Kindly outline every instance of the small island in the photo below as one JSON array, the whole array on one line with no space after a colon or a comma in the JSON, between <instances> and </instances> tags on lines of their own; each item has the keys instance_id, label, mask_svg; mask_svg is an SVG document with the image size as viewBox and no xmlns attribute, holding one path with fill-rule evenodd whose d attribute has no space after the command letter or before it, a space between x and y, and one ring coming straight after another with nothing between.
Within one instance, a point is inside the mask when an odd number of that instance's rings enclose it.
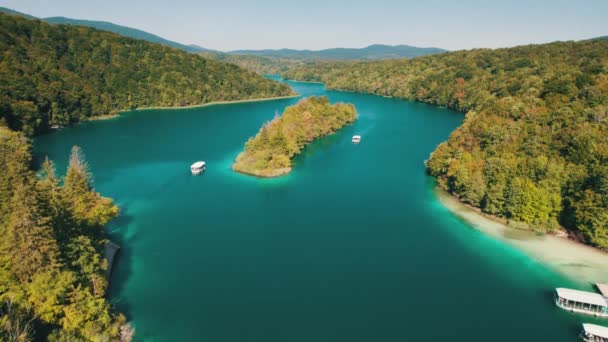
<instances>
[{"instance_id":1,"label":"small island","mask_svg":"<svg viewBox=\"0 0 608 342\"><path fill-rule=\"evenodd\" d=\"M256 136L249 139L245 145L245 150L238 155L233 166L233 171L260 177L277 177L289 173L292 168L292 159L308 144L314 140L333 133L357 119L357 113L355 107L351 104L338 103L332 105L326 97L310 97L301 100L295 105L286 108L282 116L277 116L271 121L264 124Z\"/></svg>"}]
</instances>

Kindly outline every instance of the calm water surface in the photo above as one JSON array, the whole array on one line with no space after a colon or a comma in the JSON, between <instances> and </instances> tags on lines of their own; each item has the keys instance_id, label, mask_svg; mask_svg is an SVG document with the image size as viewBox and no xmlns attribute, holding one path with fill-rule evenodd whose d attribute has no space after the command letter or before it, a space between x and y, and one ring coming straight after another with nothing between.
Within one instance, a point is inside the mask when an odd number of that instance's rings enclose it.
<instances>
[{"instance_id":1,"label":"calm water surface","mask_svg":"<svg viewBox=\"0 0 608 342\"><path fill-rule=\"evenodd\" d=\"M551 288L574 284L513 248L480 233L444 209L433 195L433 180L424 174L423 160L462 122L463 114L422 104L361 94L327 91L319 84L291 83L302 95L327 95L331 101L354 102L361 118L354 124L309 146L296 160L293 174L277 179L258 179L233 173L229 167L245 142L259 127L298 99L216 106L182 110L153 110L128 113L114 120L84 124L37 138L35 149L38 156L49 155L63 171L72 145L84 148L99 191L115 199L123 213L109 228L113 239L123 246L112 278L111 299L134 323L139 341L283 342L390 341L575 341L583 318L555 309L551 299ZM188 173L191 162L205 159L209 170L196 178ZM353 134L362 134L362 144L355 146L349 141Z\"/></svg>"}]
</instances>

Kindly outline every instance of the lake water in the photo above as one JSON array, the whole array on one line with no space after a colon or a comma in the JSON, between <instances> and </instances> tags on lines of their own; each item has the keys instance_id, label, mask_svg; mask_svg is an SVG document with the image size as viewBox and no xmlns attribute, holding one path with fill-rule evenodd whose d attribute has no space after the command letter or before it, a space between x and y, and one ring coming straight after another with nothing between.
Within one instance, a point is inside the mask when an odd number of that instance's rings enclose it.
<instances>
[{"instance_id":1,"label":"lake water","mask_svg":"<svg viewBox=\"0 0 608 342\"><path fill-rule=\"evenodd\" d=\"M111 299L134 323L139 341L286 342L387 341L576 341L584 317L561 311L551 301L554 286L581 286L546 267L511 246L477 231L442 207L435 195L433 179L425 174L423 163L429 153L461 123L463 114L423 104L354 93L326 91L321 84L290 83L302 95L327 95L331 101L353 102L359 113L358 122L307 147L295 161L294 172L278 179L259 179L231 172L231 163L248 139L266 122L298 99L213 106L179 110L152 110L132 112L112 120L87 123L37 138L35 148L37 156L49 155L63 173L72 144L82 146L94 174L96 190L115 199L123 214L108 228L113 239L123 246L115 267L111 284ZM192 177L188 166L199 159L208 162L205 174ZM361 145L350 144L353 134L362 134Z\"/></svg>"}]
</instances>

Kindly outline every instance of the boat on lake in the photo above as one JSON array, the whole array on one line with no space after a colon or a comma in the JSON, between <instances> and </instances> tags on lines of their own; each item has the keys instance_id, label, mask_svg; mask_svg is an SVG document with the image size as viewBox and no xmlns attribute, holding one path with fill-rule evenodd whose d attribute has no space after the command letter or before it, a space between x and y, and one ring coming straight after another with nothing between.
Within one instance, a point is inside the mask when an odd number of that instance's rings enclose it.
<instances>
[{"instance_id":1,"label":"boat on lake","mask_svg":"<svg viewBox=\"0 0 608 342\"><path fill-rule=\"evenodd\" d=\"M582 340L589 342L608 342L608 328L606 327L593 324L585 323L583 326L583 331L581 334Z\"/></svg>"},{"instance_id":2,"label":"boat on lake","mask_svg":"<svg viewBox=\"0 0 608 342\"><path fill-rule=\"evenodd\" d=\"M608 318L608 297L603 296L602 294L563 288L557 288L555 295L555 304L562 309L574 312Z\"/></svg>"},{"instance_id":3,"label":"boat on lake","mask_svg":"<svg viewBox=\"0 0 608 342\"><path fill-rule=\"evenodd\" d=\"M206 165L207 164L203 161L198 161L191 165L191 171L193 175L197 175L205 171Z\"/></svg>"},{"instance_id":4,"label":"boat on lake","mask_svg":"<svg viewBox=\"0 0 608 342\"><path fill-rule=\"evenodd\" d=\"M354 135L352 138L352 143L356 144L360 143L361 139L361 136L359 135Z\"/></svg>"}]
</instances>

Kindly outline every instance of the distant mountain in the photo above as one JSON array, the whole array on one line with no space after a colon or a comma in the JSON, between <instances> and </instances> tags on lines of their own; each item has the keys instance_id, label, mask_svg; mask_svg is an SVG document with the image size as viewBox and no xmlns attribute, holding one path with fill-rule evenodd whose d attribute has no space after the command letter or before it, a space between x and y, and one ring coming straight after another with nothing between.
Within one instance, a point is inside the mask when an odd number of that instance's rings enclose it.
<instances>
[{"instance_id":1,"label":"distant mountain","mask_svg":"<svg viewBox=\"0 0 608 342\"><path fill-rule=\"evenodd\" d=\"M285 72L293 69L302 67L313 62L300 59L295 59L270 57L251 55L240 55L217 52L202 52L199 54L206 58L233 64L262 75L279 75Z\"/></svg>"},{"instance_id":2,"label":"distant mountain","mask_svg":"<svg viewBox=\"0 0 608 342\"><path fill-rule=\"evenodd\" d=\"M184 45L141 30L115 24L110 22L85 20L62 17L50 17L41 19L52 24L61 24L92 27L101 30L113 32L127 37L144 40L149 42L162 44L168 46L180 49L189 52L198 52L209 51L211 50L195 45Z\"/></svg>"},{"instance_id":3,"label":"distant mountain","mask_svg":"<svg viewBox=\"0 0 608 342\"><path fill-rule=\"evenodd\" d=\"M189 44L188 47L196 51L193 52L218 52L218 51L210 49L194 44Z\"/></svg>"},{"instance_id":4,"label":"distant mountain","mask_svg":"<svg viewBox=\"0 0 608 342\"><path fill-rule=\"evenodd\" d=\"M0 13L4 13L8 14L21 16L30 19L39 19L35 17L24 13L13 10L8 8L2 7L0 7Z\"/></svg>"},{"instance_id":5,"label":"distant mountain","mask_svg":"<svg viewBox=\"0 0 608 342\"><path fill-rule=\"evenodd\" d=\"M21 16L30 19L39 19L47 22L51 24L61 24L92 27L101 30L113 32L127 37L144 40L149 42L162 44L168 46L180 49L184 51L197 53L198 52L208 52L215 51L193 44L187 45L172 41L150 33L137 29L119 25L110 22L75 19L63 17L57 17L39 18L4 7L0 7L0 13L4 13L8 14Z\"/></svg>"},{"instance_id":6,"label":"distant mountain","mask_svg":"<svg viewBox=\"0 0 608 342\"><path fill-rule=\"evenodd\" d=\"M409 58L438 53L446 52L447 50L436 48L423 48L405 45L396 45L396 46L376 44L363 48L335 48L315 51L311 50L296 50L290 49L268 50L239 50L228 52L229 54L248 55L283 58L314 60L376 60L402 58Z\"/></svg>"}]
</instances>

